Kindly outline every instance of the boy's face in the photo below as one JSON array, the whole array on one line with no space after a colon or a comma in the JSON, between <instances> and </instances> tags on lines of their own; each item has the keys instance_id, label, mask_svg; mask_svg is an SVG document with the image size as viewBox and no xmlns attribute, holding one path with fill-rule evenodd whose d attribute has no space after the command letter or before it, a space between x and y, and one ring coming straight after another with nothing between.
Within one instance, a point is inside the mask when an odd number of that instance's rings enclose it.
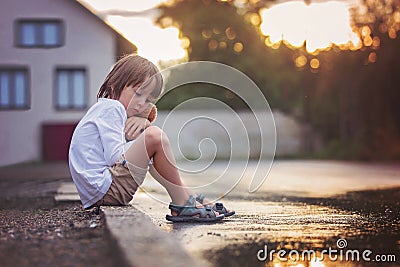
<instances>
[{"instance_id":1,"label":"boy's face","mask_svg":"<svg viewBox=\"0 0 400 267\"><path fill-rule=\"evenodd\" d=\"M122 91L119 100L124 106L127 112L127 116L129 117L140 114L146 110L150 106L148 105L156 100L151 96L155 83L156 85L155 79L146 79L144 83L140 85L134 87L130 86L126 86Z\"/></svg>"}]
</instances>

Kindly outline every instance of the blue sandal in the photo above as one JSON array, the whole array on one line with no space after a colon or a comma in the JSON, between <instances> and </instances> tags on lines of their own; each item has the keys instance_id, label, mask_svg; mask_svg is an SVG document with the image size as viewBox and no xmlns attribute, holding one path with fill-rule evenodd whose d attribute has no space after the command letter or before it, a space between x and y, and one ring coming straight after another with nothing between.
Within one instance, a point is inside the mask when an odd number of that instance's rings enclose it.
<instances>
[{"instance_id":1,"label":"blue sandal","mask_svg":"<svg viewBox=\"0 0 400 267\"><path fill-rule=\"evenodd\" d=\"M219 202L218 202L214 204L212 208L213 210L219 212L217 213L222 214L226 217L227 217L231 216L235 214L235 211L229 211L229 213L225 207L224 207L223 203ZM200 194L196 197L196 201L197 201L202 204L203 204L205 196L203 195L205 194Z\"/></svg>"},{"instance_id":2,"label":"blue sandal","mask_svg":"<svg viewBox=\"0 0 400 267\"><path fill-rule=\"evenodd\" d=\"M177 214L176 216L170 215L166 215L166 220L174 222L214 222L222 220L225 216L221 214L217 216L211 207L212 206L206 205L205 207L201 208L196 207L196 200L194 196L190 196L188 200L183 207L181 206L170 203L169 208L171 211L175 211Z\"/></svg>"}]
</instances>

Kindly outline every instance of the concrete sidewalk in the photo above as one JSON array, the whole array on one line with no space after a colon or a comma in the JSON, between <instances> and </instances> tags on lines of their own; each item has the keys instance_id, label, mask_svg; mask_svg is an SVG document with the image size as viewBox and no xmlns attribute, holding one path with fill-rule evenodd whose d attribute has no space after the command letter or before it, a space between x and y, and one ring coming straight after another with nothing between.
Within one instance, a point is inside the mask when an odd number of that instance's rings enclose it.
<instances>
[{"instance_id":1,"label":"concrete sidewalk","mask_svg":"<svg viewBox=\"0 0 400 267\"><path fill-rule=\"evenodd\" d=\"M170 266L185 267L189 266L198 267L204 267L209 266L208 262L195 260L190 256L175 237L163 231L153 223L149 216L144 213L133 206L126 207L101 207L101 210L105 217L107 227L112 235L117 241L131 266Z\"/></svg>"},{"instance_id":2,"label":"concrete sidewalk","mask_svg":"<svg viewBox=\"0 0 400 267\"><path fill-rule=\"evenodd\" d=\"M61 184L66 183L71 183L72 181L69 171L68 164L63 162L55 162L49 163L35 162L33 163L27 163L12 165L0 168L0 188L2 197L50 197L55 195Z\"/></svg>"},{"instance_id":3,"label":"concrete sidewalk","mask_svg":"<svg viewBox=\"0 0 400 267\"><path fill-rule=\"evenodd\" d=\"M145 266L175 266L180 267L195 266L209 266L209 263L199 259L193 259L182 246L175 236L161 230L147 214L142 210L134 206L116 207L105 206L100 208L101 213L105 218L106 225L112 236L117 241L127 260L131 265L136 267ZM64 182L59 187L55 196L55 201L79 201L79 197L75 185L71 182ZM151 201L140 189L135 196L148 204L146 206L152 205Z\"/></svg>"},{"instance_id":4,"label":"concrete sidewalk","mask_svg":"<svg viewBox=\"0 0 400 267\"><path fill-rule=\"evenodd\" d=\"M135 267L146 266L208 266L208 262L202 262L196 261L190 256L173 235L166 233L153 223L149 216L133 206L126 207L101 207L101 214L105 217L106 225L113 238L116 240L130 265ZM40 197L50 197L54 196L55 201L80 201L76 188L71 179L67 163L57 162L53 163L30 163L14 165L0 168L0 191L3 197L27 197L31 198Z\"/></svg>"}]
</instances>

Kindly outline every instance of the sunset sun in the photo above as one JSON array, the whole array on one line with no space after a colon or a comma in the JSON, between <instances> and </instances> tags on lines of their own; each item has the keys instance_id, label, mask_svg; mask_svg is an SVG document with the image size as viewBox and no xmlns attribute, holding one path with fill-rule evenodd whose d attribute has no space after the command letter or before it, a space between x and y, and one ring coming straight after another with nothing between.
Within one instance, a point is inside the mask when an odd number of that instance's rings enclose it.
<instances>
[{"instance_id":1,"label":"sunset sun","mask_svg":"<svg viewBox=\"0 0 400 267\"><path fill-rule=\"evenodd\" d=\"M344 46L351 48L356 48L361 45L361 41L358 35L352 29L350 25L350 14L347 5L343 3L332 1L321 3L314 3L307 5L302 1L293 1L276 5L270 8L261 10L260 14L262 19L261 30L262 34L266 36L266 45L275 48L283 41L289 46L300 47L305 43L307 51L311 53L329 48L333 45Z\"/></svg>"}]
</instances>

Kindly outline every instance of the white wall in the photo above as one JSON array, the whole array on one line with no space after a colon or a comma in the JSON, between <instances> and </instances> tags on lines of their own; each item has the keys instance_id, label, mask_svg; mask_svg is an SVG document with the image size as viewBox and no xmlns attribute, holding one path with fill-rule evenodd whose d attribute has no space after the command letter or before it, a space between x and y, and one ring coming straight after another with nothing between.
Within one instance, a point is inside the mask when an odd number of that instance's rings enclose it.
<instances>
[{"instance_id":1,"label":"white wall","mask_svg":"<svg viewBox=\"0 0 400 267\"><path fill-rule=\"evenodd\" d=\"M19 65L28 66L30 73L31 110L17 111L0 111L0 166L11 164L24 161L37 160L41 158L41 122L70 122L77 121L84 115L84 111L55 111L53 100L54 94L54 75L56 66L86 67L89 88L88 107L95 103L98 89L115 60L115 41L113 33L104 25L80 6L73 1L67 0L37 0L33 1L19 0L2 0L0 11L0 66ZM55 18L63 20L66 28L65 47L45 49L38 48L20 48L14 47L14 21L18 18Z\"/></svg>"},{"instance_id":2,"label":"white wall","mask_svg":"<svg viewBox=\"0 0 400 267\"><path fill-rule=\"evenodd\" d=\"M274 120L268 118L272 118L270 113L266 112L257 112L259 118L266 118L268 119L258 122L250 112L233 113L228 111L214 110L183 110L171 113L165 112L159 112L155 125L163 129L167 134L173 149L175 155L178 161L182 160L186 157L191 160L200 158L204 160L213 159L215 154L217 158L247 159L249 157L258 158L261 150L261 142L263 146L262 152L269 158L274 155L275 145L276 143L276 156L288 156L297 154L303 152L304 148L304 139L305 127L292 118L276 111L272 113ZM275 128L277 133L275 140ZM209 138L214 141L205 140Z\"/></svg>"}]
</instances>

